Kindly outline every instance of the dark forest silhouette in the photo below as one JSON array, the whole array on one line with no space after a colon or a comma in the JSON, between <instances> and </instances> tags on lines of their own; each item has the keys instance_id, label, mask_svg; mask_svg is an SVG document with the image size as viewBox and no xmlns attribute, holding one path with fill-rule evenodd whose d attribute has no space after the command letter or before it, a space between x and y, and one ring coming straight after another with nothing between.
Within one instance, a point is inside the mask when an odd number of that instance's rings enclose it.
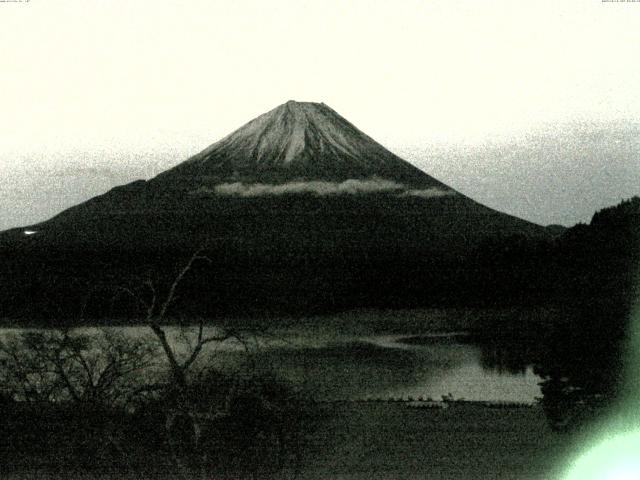
<instances>
[{"instance_id":1,"label":"dark forest silhouette","mask_svg":"<svg viewBox=\"0 0 640 480\"><path fill-rule=\"evenodd\" d=\"M624 385L624 363L631 334L630 323L633 304L638 298L637 274L640 263L640 198L635 197L595 213L589 225L578 224L550 242L527 243L523 238L512 238L499 245L486 246L480 256L482 265L486 266L488 288L509 298L558 306L553 315L534 319L498 319L483 330L487 364L516 370L533 363L536 373L542 377L543 404L553 426L560 429L576 426L603 411L620 395Z\"/></svg>"}]
</instances>

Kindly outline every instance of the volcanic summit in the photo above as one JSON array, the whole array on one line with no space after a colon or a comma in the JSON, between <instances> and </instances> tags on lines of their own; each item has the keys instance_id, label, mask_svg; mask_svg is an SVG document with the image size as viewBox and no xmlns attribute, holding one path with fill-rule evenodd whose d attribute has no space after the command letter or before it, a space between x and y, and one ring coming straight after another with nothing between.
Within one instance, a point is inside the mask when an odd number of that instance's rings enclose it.
<instances>
[{"instance_id":1,"label":"volcanic summit","mask_svg":"<svg viewBox=\"0 0 640 480\"><path fill-rule=\"evenodd\" d=\"M444 187L441 183L392 153L366 135L324 103L289 101L254 119L232 133L176 167L160 175L156 180L187 184L234 182L279 184L292 181L327 181L340 182L352 179L379 178L397 182L412 187Z\"/></svg>"}]
</instances>

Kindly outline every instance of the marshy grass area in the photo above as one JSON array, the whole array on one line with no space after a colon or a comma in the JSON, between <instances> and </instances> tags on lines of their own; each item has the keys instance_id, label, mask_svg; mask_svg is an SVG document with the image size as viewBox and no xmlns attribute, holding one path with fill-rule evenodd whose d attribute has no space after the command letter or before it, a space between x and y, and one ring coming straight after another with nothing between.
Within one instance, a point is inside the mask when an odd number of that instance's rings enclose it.
<instances>
[{"instance_id":1,"label":"marshy grass area","mask_svg":"<svg viewBox=\"0 0 640 480\"><path fill-rule=\"evenodd\" d=\"M447 409L421 409L409 408L403 403L382 403L369 402L336 404L321 407L303 454L304 478L338 478L361 479L369 478L480 479L547 479L556 455L561 452L569 437L552 432L540 407L494 409L472 404L452 404Z\"/></svg>"},{"instance_id":2,"label":"marshy grass area","mask_svg":"<svg viewBox=\"0 0 640 480\"><path fill-rule=\"evenodd\" d=\"M205 478L231 478L372 479L403 479L416 478L437 480L452 479L551 480L550 472L570 442L570 436L550 431L540 406L495 409L466 403L453 403L444 409L415 409L402 402L336 402L308 404L298 426L300 433L283 469L272 473L267 467L269 450L249 452L249 445L245 445L245 460L255 462L244 466L244 472L220 473ZM50 442L60 449L52 458L36 453L22 458L19 451L13 451L11 459L4 454L3 478L27 479L46 478L144 478L116 462L119 452L79 452L88 464L65 466L60 454L63 450L72 456L69 443L79 437L64 438L55 432L56 427L68 430L74 426L67 420L63 427L54 421L49 424L52 430L33 440L36 452L38 442ZM158 423L142 417L128 427L140 429L135 449L129 451L131 461L141 463L147 467L146 478L174 478L160 432L153 433ZM56 469L46 464L52 460L58 464ZM234 436L229 429L225 434Z\"/></svg>"}]
</instances>

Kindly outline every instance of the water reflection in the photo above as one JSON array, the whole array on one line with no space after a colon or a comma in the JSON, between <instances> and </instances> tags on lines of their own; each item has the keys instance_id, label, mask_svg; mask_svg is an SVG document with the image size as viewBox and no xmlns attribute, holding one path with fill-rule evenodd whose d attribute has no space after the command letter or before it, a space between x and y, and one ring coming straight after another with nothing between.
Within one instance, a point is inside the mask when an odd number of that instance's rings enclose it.
<instances>
[{"instance_id":1,"label":"water reflection","mask_svg":"<svg viewBox=\"0 0 640 480\"><path fill-rule=\"evenodd\" d=\"M405 341L407 337L386 335L315 342L306 339L298 344L294 339L286 345L267 346L249 354L253 365L276 372L280 377L297 385L314 398L321 399L408 398L406 397L439 399L448 394L469 400L501 400L531 402L540 396L539 379L530 368L498 368L495 360L502 358L495 349L492 357L480 347L467 340L462 343L448 337L421 342ZM228 352L212 355L209 361L224 369L240 369L247 358L242 352Z\"/></svg>"},{"instance_id":2,"label":"water reflection","mask_svg":"<svg viewBox=\"0 0 640 480\"><path fill-rule=\"evenodd\" d=\"M482 344L481 349L480 363L483 368L487 370L495 371L502 374L525 374L531 363L531 356L524 350L515 348L511 348L497 343Z\"/></svg>"},{"instance_id":3,"label":"water reflection","mask_svg":"<svg viewBox=\"0 0 640 480\"><path fill-rule=\"evenodd\" d=\"M539 379L527 365L527 352L504 348L498 343L486 343L481 347L470 337L462 332L450 334L430 334L417 336L395 335L354 335L350 334L310 335L298 330L287 330L268 336L253 335L244 343L232 340L213 346L199 361L201 365L210 365L227 372L256 369L268 370L302 389L309 397L317 399L416 398L420 397L438 399L447 394L469 400L502 400L531 402L540 396ZM186 349L191 332L171 327L168 331L171 342ZM149 341L156 341L145 327L112 327L131 337L149 337ZM91 333L92 329L84 329L83 333Z\"/></svg>"}]
</instances>

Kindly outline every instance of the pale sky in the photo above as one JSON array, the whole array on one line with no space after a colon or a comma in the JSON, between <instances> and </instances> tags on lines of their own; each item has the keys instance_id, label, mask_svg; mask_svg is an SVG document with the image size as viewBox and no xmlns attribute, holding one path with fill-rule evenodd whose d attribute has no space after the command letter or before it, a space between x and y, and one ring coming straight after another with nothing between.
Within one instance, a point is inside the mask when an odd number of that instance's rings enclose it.
<instances>
[{"instance_id":1,"label":"pale sky","mask_svg":"<svg viewBox=\"0 0 640 480\"><path fill-rule=\"evenodd\" d=\"M640 192L640 3L618 3L589 0L482 1L472 0L316 0L259 1L165 0L33 0L23 3L0 3L0 229L37 222L120 183L147 178L187 158L254 117L290 99L326 103L366 133L432 175L489 206L541 223L572 223L588 220L594 210Z\"/></svg>"}]
</instances>

